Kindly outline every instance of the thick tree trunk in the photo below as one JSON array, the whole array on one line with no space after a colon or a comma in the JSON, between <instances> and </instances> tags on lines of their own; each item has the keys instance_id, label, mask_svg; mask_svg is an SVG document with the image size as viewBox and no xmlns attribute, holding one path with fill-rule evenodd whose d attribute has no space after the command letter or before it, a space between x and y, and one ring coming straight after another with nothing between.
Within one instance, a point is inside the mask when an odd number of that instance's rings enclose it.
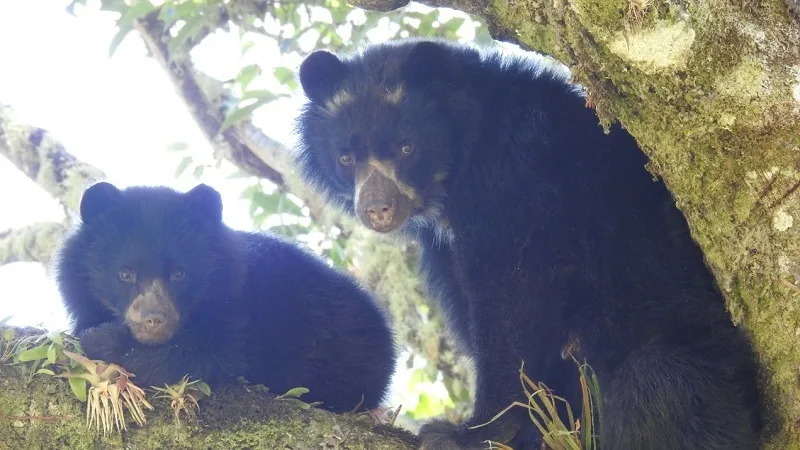
<instances>
[{"instance_id":1,"label":"thick tree trunk","mask_svg":"<svg viewBox=\"0 0 800 450\"><path fill-rule=\"evenodd\" d=\"M484 16L494 37L552 55L571 67L575 80L585 85L602 121L619 120L635 137L652 160L651 171L665 180L690 224L695 240L700 244L724 294L734 320L749 331L766 371L766 386L781 419L780 431L773 439L774 449L800 448L800 225L793 222L800 216L800 2L796 0L700 0L696 1L608 0L422 0L430 6L445 6ZM393 0L351 0L356 6L388 11L406 3Z\"/></svg>"},{"instance_id":2,"label":"thick tree trunk","mask_svg":"<svg viewBox=\"0 0 800 450\"><path fill-rule=\"evenodd\" d=\"M167 399L149 400L155 409L147 412L147 423L142 427L129 421L127 431L105 435L86 428L85 414L86 406L74 397L65 381L46 375L29 376L25 371L26 366L0 362L0 449L34 448L39 449L217 449L226 450L242 448L272 450L297 449L334 449L407 450L415 448L416 438L411 434L387 425L373 426L371 417L364 415L337 415L313 408L303 409L290 402L274 399L274 395L261 393L239 386L215 389L211 396L201 400L198 421L182 418L180 426L175 421ZM3 333L5 329L0 326L0 355L4 350ZM27 328L28 335L42 333Z\"/></svg>"}]
</instances>

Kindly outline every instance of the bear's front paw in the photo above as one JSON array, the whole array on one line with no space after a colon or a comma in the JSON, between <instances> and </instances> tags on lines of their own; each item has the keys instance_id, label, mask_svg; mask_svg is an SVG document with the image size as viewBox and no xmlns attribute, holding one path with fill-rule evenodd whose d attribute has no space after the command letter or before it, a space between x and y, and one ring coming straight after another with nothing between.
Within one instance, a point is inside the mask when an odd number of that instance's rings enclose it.
<instances>
[{"instance_id":1,"label":"bear's front paw","mask_svg":"<svg viewBox=\"0 0 800 450\"><path fill-rule=\"evenodd\" d=\"M123 360L127 352L131 350L132 346L131 335L129 330L126 325L113 322L109 322L93 328L88 329L84 331L80 338L81 346L85 354L89 359L96 360L101 360L108 363L123 364Z\"/></svg>"},{"instance_id":2,"label":"bear's front paw","mask_svg":"<svg viewBox=\"0 0 800 450\"><path fill-rule=\"evenodd\" d=\"M420 450L483 450L491 447L490 441L495 442L506 443L513 439L518 432L519 426L512 422L497 422L484 426L472 429L467 424L457 425L441 420L435 420L424 425L419 433L421 443Z\"/></svg>"}]
</instances>

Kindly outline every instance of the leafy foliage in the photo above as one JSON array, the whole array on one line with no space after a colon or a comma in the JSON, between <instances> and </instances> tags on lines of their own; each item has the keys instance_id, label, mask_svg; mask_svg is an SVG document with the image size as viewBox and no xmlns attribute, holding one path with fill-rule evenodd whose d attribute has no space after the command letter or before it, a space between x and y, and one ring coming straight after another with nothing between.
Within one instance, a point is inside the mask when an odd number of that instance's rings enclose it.
<instances>
[{"instance_id":1,"label":"leafy foliage","mask_svg":"<svg viewBox=\"0 0 800 450\"><path fill-rule=\"evenodd\" d=\"M199 411L199 405L198 400L205 396L211 395L211 390L207 383L200 380L189 381L189 376L185 375L179 382L174 385L167 385L163 388L155 387L151 388L158 392L155 398L165 398L170 399L175 421L177 424L181 424L180 417L183 411L189 419L195 420Z\"/></svg>"},{"instance_id":2,"label":"leafy foliage","mask_svg":"<svg viewBox=\"0 0 800 450\"><path fill-rule=\"evenodd\" d=\"M293 67L302 57L315 50L349 51L366 43L415 36L440 37L453 40L474 39L478 44L492 43L487 28L477 19L456 11L430 8L414 4L399 10L386 13L368 12L347 4L346 0L267 1L263 0L141 0L133 2L122 0L100 0L101 10L116 12L118 32L108 47L111 55L123 40L143 22L161 24L169 60L191 63L193 50L212 34L221 33L238 38L241 65L233 79L218 82L223 92L213 92L214 97L222 99L220 133L247 122L260 108L293 95L298 87ZM249 214L255 226L299 241L318 252L334 266L352 270L354 253L348 250L349 232L337 225L322 225L312 216L307 206L283 186L275 186L266 180L256 180L242 191L241 198L249 202ZM420 418L451 410L455 402L462 405L469 402L469 392L462 384L441 375L432 361L426 368L417 370L412 376L412 383L420 390L416 409L406 409L406 414ZM199 161L186 143L177 142L166 149L181 155L175 170L175 177L191 176L200 181L211 169L219 169L219 165ZM253 49L270 44L282 56L280 61L252 57ZM74 13L77 5L87 6L87 0L72 0L67 10ZM443 384L449 398L434 393L433 386ZM248 177L244 172L232 173L229 178Z\"/></svg>"},{"instance_id":3,"label":"leafy foliage","mask_svg":"<svg viewBox=\"0 0 800 450\"><path fill-rule=\"evenodd\" d=\"M146 422L144 408L152 409L145 396L144 391L128 379L134 375L117 365L90 360L84 356L78 339L60 332L50 332L37 335L27 335L16 339L14 329L8 328L3 330L3 347L1 364L11 362L26 368L30 381L34 375L39 374L68 379L71 390L78 400L87 403L87 427L101 429L106 434L116 428L119 432L127 427L124 411L127 410L136 423L142 425Z\"/></svg>"}]
</instances>

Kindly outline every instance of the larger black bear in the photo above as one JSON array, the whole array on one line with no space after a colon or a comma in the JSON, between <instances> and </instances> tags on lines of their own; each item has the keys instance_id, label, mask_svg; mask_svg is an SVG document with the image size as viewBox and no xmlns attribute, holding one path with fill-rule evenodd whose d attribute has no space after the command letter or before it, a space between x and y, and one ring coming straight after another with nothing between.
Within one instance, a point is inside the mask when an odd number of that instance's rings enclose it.
<instances>
[{"instance_id":1,"label":"larger black bear","mask_svg":"<svg viewBox=\"0 0 800 450\"><path fill-rule=\"evenodd\" d=\"M131 187L121 190L105 182L92 185L84 194L80 204L81 224L65 241L57 262L57 280L64 302L88 357L118 363L135 374L137 383L148 385L178 382L185 373L212 383L234 382L239 375L254 383L264 384L277 394L300 385L311 390L303 400L324 402L322 406L338 412L354 409L363 398L364 407L373 408L382 400L395 367L396 352L386 319L367 293L349 277L327 266L322 260L287 241L271 235L234 231L223 224L220 193L202 184L184 194L165 187Z\"/></svg>"},{"instance_id":2,"label":"larger black bear","mask_svg":"<svg viewBox=\"0 0 800 450\"><path fill-rule=\"evenodd\" d=\"M424 449L483 448L485 439L511 443L517 448L535 448L540 438L522 407L489 427L467 428L486 421L522 395L517 372L524 359L526 374L569 399L579 411L578 379L574 362L561 354L566 348L596 369L605 401L604 449L755 449L761 423L754 357L748 342L735 328L686 223L663 184L654 181L644 168L646 160L630 135L616 127L606 136L579 90L567 82L567 74L528 57L504 55L440 41L408 40L369 47L359 54L342 59L323 51L312 53L300 66L300 81L309 100L298 119L298 161L307 180L329 195L330 201L357 215L365 226L380 232L399 230L420 240L422 248L421 267L431 291L438 299L459 344L476 361L477 381L473 418L459 427L436 421L421 430Z\"/></svg>"}]
</instances>

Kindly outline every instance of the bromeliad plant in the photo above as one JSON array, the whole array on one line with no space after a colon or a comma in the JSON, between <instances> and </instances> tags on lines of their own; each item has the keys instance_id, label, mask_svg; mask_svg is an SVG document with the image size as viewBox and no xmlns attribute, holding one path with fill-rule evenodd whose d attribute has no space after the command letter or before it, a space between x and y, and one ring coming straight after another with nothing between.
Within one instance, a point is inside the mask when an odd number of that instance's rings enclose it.
<instances>
[{"instance_id":1,"label":"bromeliad plant","mask_svg":"<svg viewBox=\"0 0 800 450\"><path fill-rule=\"evenodd\" d=\"M137 424L142 425L146 423L143 407L152 410L152 406L148 403L143 390L129 380L134 375L117 365L90 360L84 356L68 351L64 351L65 356L76 362L85 370L79 371L69 370L56 376L67 378L71 386L82 382L72 380L86 380L82 384L84 390L87 381L91 386L88 391L87 408L87 427L94 425L96 429L102 428L105 435L115 426L118 432L127 428L123 407L129 411L131 416Z\"/></svg>"},{"instance_id":2,"label":"bromeliad plant","mask_svg":"<svg viewBox=\"0 0 800 450\"><path fill-rule=\"evenodd\" d=\"M83 353L78 339L59 332L53 332L36 335L29 335L16 339L14 328L6 328L2 334L3 346L0 355L0 362L4 363L10 361L15 365L26 365L29 383L36 374L48 375L67 379L73 394L81 401L87 403L86 414L86 427L102 430L106 434L116 428L118 432L126 428L125 412L126 408L135 422L142 426L146 421L144 408L153 409L142 390L130 380L134 375L118 365L88 359Z\"/></svg>"},{"instance_id":3,"label":"bromeliad plant","mask_svg":"<svg viewBox=\"0 0 800 450\"><path fill-rule=\"evenodd\" d=\"M189 419L195 419L199 409L198 401L203 397L211 394L210 386L200 380L189 381L188 374L182 380L174 385L167 385L163 388L153 387L151 388L161 393L155 398L166 398L171 399L171 407L173 410L176 423L180 426L180 414L182 410Z\"/></svg>"}]
</instances>

